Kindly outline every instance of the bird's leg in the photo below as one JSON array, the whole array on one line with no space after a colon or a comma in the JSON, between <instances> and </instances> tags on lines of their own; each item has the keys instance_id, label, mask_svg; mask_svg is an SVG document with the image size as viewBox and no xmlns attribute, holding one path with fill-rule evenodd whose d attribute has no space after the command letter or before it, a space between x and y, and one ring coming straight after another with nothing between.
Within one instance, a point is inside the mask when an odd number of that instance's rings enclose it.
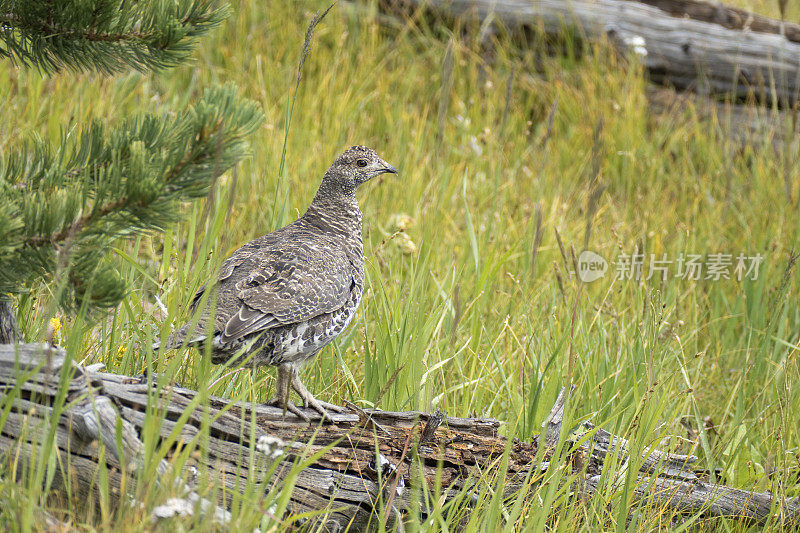
<instances>
[{"instance_id":1,"label":"bird's leg","mask_svg":"<svg viewBox=\"0 0 800 533\"><path fill-rule=\"evenodd\" d=\"M276 390L276 396L266 402L267 405L283 408L284 417L287 410L291 412L306 421L309 421L308 416L301 411L289 400L289 396L291 388L292 377L294 373L292 366L287 364L282 364L277 367Z\"/></svg>"},{"instance_id":2,"label":"bird's leg","mask_svg":"<svg viewBox=\"0 0 800 533\"><path fill-rule=\"evenodd\" d=\"M321 414L323 418L326 418L333 421L327 411L328 410L335 412L344 412L345 409L334 404L318 400L311 394L300 380L295 370L292 376L292 380L291 384L294 389L302 399L306 407L310 406Z\"/></svg>"}]
</instances>

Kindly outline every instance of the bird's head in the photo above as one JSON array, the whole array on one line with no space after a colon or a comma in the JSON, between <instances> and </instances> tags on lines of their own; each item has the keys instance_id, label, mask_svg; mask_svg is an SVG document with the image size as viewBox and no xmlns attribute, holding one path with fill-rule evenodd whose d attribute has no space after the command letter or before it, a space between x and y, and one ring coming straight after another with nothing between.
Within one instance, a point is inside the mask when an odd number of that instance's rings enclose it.
<instances>
[{"instance_id":1,"label":"bird's head","mask_svg":"<svg viewBox=\"0 0 800 533\"><path fill-rule=\"evenodd\" d=\"M381 174L388 173L397 174L397 170L391 165L378 156L374 150L364 146L353 146L340 155L334 162L325 174L324 181L340 190L347 191L354 190L363 183Z\"/></svg>"}]
</instances>

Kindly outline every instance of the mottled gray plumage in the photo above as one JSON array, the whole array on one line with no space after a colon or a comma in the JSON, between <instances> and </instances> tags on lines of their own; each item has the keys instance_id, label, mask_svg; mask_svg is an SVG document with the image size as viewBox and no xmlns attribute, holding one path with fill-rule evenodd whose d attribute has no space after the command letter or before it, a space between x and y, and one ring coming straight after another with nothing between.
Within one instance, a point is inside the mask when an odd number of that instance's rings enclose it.
<instances>
[{"instance_id":1,"label":"mottled gray plumage","mask_svg":"<svg viewBox=\"0 0 800 533\"><path fill-rule=\"evenodd\" d=\"M293 387L307 404L326 415L325 408L339 409L335 406L315 400L296 376L296 367L316 354L346 328L360 303L364 282L364 260L362 238L362 218L355 193L359 185L382 173L397 173L370 148L355 145L338 157L327 171L313 200L305 214L293 223L249 242L237 250L223 263L217 281L201 288L192 300L192 311L200 316L195 328L188 324L170 335L166 348L202 344L213 331L211 354L213 363L223 363L235 358L232 364L267 365L278 366L277 396L269 401L304 416L288 401L289 385ZM213 300L200 309L206 291L211 291L205 300Z\"/></svg>"}]
</instances>

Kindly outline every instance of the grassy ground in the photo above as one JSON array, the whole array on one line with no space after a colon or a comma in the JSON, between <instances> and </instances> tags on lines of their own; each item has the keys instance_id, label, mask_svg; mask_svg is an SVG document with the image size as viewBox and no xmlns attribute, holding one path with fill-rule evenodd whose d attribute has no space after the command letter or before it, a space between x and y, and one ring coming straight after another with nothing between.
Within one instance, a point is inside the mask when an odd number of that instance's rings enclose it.
<instances>
[{"instance_id":1,"label":"grassy ground","mask_svg":"<svg viewBox=\"0 0 800 533\"><path fill-rule=\"evenodd\" d=\"M798 496L800 391L798 275L789 262L791 250L800 248L797 153L777 154L760 146L739 149L717 134L715 124L699 123L690 108L682 116L655 118L648 113L643 72L600 48L582 56L544 57L536 50L521 51L501 41L489 60L474 38L452 36L420 24L385 30L373 12L339 4L318 27L298 91L294 90L304 31L314 11L327 6L314 2L252 2L236 6L228 23L202 42L193 65L154 75L97 76L64 74L48 78L10 67L0 72L0 149L33 134L56 140L67 123L79 128L93 117L114 118L141 110L182 108L210 84L231 80L263 106L267 122L253 139L254 157L223 179L207 205L188 206L190 221L160 236L120 245L119 254L135 290L108 319L90 325L62 316L61 340L79 360L104 361L110 371L137 375L148 365L148 352L135 349L187 319L187 300L222 259L243 242L285 224L303 212L332 158L351 144L368 144L399 169L399 176L369 183L360 190L368 277L363 303L352 328L305 370L305 383L321 399L394 409L442 409L457 416L490 415L506 422L505 434L527 440L534 433L570 373L577 388L574 417L588 417L644 447L666 439L680 451L695 453L708 468L720 468L729 485ZM254 401L265 400L274 388L274 370L219 372L190 350L149 363L185 385ZM622 490L589 507L561 506L542 488L543 505L512 513L508 527L536 529L551 512L559 530L623 529L631 495ZM6 480L0 487L0 521L29 520L44 500L41 490ZM699 254L707 267L714 253L732 254L731 279L691 280L678 277L678 257ZM150 523L125 509L96 518L69 501L59 510L89 528L147 530ZM616 263L637 248L646 254L645 277L652 253L671 262L667 279L616 279ZM20 319L28 340L42 339L46 323L55 314L44 291L20 303ZM596 282L580 284L571 255L590 249L611 262L608 273ZM764 256L756 279L734 279L737 255ZM491 500L473 524L492 529L500 504ZM244 506L238 524L258 524L261 515ZM777 17L777 2L743 5ZM290 96L295 103L280 171ZM650 519L632 526L643 532L659 526ZM170 312L166 319L154 303L157 294ZM433 520L425 526L445 530L453 525ZM791 4L788 19L800 20L798 6ZM714 530L728 531L734 524L717 522Z\"/></svg>"}]
</instances>

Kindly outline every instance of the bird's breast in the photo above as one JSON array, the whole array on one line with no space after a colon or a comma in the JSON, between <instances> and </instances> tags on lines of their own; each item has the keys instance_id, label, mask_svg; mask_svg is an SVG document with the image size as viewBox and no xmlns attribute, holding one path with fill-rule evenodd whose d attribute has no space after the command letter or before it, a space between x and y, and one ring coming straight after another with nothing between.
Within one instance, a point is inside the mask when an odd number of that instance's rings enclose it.
<instances>
[{"instance_id":1,"label":"bird's breast","mask_svg":"<svg viewBox=\"0 0 800 533\"><path fill-rule=\"evenodd\" d=\"M299 363L311 357L341 334L348 326L355 315L362 296L363 283L355 286L351 292L349 298L343 306L330 313L323 314L303 322L286 326L275 332L271 353L267 364L276 365L288 362Z\"/></svg>"}]
</instances>

